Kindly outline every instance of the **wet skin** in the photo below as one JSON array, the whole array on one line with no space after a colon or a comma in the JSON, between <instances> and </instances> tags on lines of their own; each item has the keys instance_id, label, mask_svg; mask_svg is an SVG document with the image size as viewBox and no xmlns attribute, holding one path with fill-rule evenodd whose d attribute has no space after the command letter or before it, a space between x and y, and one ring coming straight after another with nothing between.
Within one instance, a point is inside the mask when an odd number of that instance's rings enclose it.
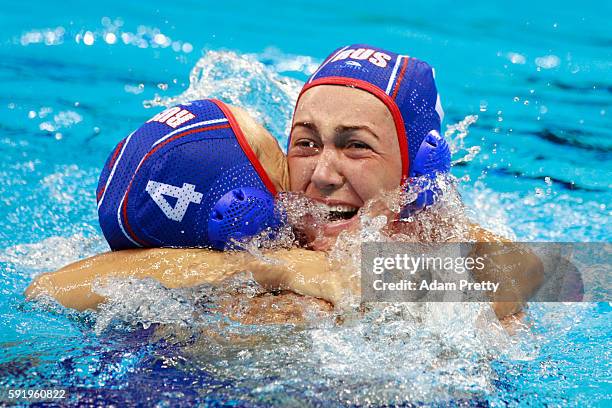
<instances>
[{"instance_id":1,"label":"wet skin","mask_svg":"<svg viewBox=\"0 0 612 408\"><path fill-rule=\"evenodd\" d=\"M343 86L323 85L308 89L301 97L296 108L291 133L291 140L287 157L289 169L291 191L303 192L307 198L332 206L340 206L350 215L349 209L359 210L368 200L376 198L381 192L396 189L401 183L401 160L397 133L390 111L378 98L362 90ZM314 226L310 223L305 223L305 234L313 242L312 249L327 250L342 230L357 228L358 220L356 213L349 219L341 219Z\"/></svg>"}]
</instances>

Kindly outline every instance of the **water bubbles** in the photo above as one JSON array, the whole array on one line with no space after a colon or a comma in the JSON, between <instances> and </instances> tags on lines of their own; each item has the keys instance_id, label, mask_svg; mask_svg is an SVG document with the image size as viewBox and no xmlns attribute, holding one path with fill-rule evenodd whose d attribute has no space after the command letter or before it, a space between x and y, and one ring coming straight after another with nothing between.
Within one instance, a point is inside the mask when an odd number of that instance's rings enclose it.
<instances>
[{"instance_id":1,"label":"water bubbles","mask_svg":"<svg viewBox=\"0 0 612 408\"><path fill-rule=\"evenodd\" d=\"M534 60L538 68L549 69L555 68L559 65L560 61L559 57L555 55L547 55L539 57L538 57Z\"/></svg>"},{"instance_id":2,"label":"water bubbles","mask_svg":"<svg viewBox=\"0 0 612 408\"><path fill-rule=\"evenodd\" d=\"M97 30L93 29L77 33L74 37L74 41L78 44L83 44L87 46L93 46L98 37L108 45L115 45L120 41L126 45L131 45L143 49L150 48L165 48L170 47L177 52L189 53L193 51L193 45L187 42L174 40L167 35L163 33L157 28L139 25L135 32L126 31L122 30L123 22L121 19L112 20L106 16L101 19L102 28ZM27 45L33 43L45 42L46 45L55 45L63 43L64 27L59 27L54 30L50 29L31 31L22 35L20 41L22 45Z\"/></svg>"},{"instance_id":3,"label":"water bubbles","mask_svg":"<svg viewBox=\"0 0 612 408\"><path fill-rule=\"evenodd\" d=\"M29 119L33 119L36 118L37 115L35 111L31 110L28 113L28 117Z\"/></svg>"},{"instance_id":4,"label":"water bubbles","mask_svg":"<svg viewBox=\"0 0 612 408\"><path fill-rule=\"evenodd\" d=\"M487 111L488 103L486 100L482 100L481 102L480 100L480 104L479 108L480 112L485 112Z\"/></svg>"},{"instance_id":5,"label":"water bubbles","mask_svg":"<svg viewBox=\"0 0 612 408\"><path fill-rule=\"evenodd\" d=\"M72 125L80 123L83 119L81 115L76 112L72 111L59 111L54 117L54 122L57 127L61 127L65 128L73 126Z\"/></svg>"},{"instance_id":6,"label":"water bubbles","mask_svg":"<svg viewBox=\"0 0 612 408\"><path fill-rule=\"evenodd\" d=\"M185 42L182 46L181 48L184 53L191 53L193 51L193 47L191 43Z\"/></svg>"},{"instance_id":7,"label":"water bubbles","mask_svg":"<svg viewBox=\"0 0 612 408\"><path fill-rule=\"evenodd\" d=\"M506 54L507 59L511 61L512 64L521 64L521 65L526 63L526 59L524 55L518 53L512 52L510 52Z\"/></svg>"},{"instance_id":8,"label":"water bubbles","mask_svg":"<svg viewBox=\"0 0 612 408\"><path fill-rule=\"evenodd\" d=\"M181 291L167 289L157 281L151 278L141 279L123 279L115 278L103 283L94 282L94 291L106 298L107 302L101 305L96 319L95 332L100 334L110 327L117 324L134 327L141 326L145 328L154 323L185 325L193 321L195 305L188 302L182 295Z\"/></svg>"},{"instance_id":9,"label":"water bubbles","mask_svg":"<svg viewBox=\"0 0 612 408\"><path fill-rule=\"evenodd\" d=\"M545 182L547 186L551 186L552 185L552 181L550 177L548 176L547 175L544 179Z\"/></svg>"},{"instance_id":10,"label":"water bubbles","mask_svg":"<svg viewBox=\"0 0 612 408\"><path fill-rule=\"evenodd\" d=\"M465 139L467 136L469 131L468 128L478 120L478 115L469 115L459 122L455 124L447 125L447 129L444 133L444 138L448 141L451 152L453 154L462 149L465 148Z\"/></svg>"},{"instance_id":11,"label":"water bubbles","mask_svg":"<svg viewBox=\"0 0 612 408\"><path fill-rule=\"evenodd\" d=\"M154 35L153 41L154 43L160 46L165 47L169 46L171 42L169 38L163 34L162 33L158 33Z\"/></svg>"},{"instance_id":12,"label":"water bubbles","mask_svg":"<svg viewBox=\"0 0 612 408\"><path fill-rule=\"evenodd\" d=\"M168 89L168 84L166 83L161 83L157 84L157 86L160 90L165 91Z\"/></svg>"},{"instance_id":13,"label":"water bubbles","mask_svg":"<svg viewBox=\"0 0 612 408\"><path fill-rule=\"evenodd\" d=\"M160 106L159 103L160 105L162 99L161 96L156 93L154 96L155 97L151 100L147 100L143 101L143 106L145 109L149 109L156 106Z\"/></svg>"},{"instance_id":14,"label":"water bubbles","mask_svg":"<svg viewBox=\"0 0 612 408\"><path fill-rule=\"evenodd\" d=\"M117 42L117 38L116 34L112 32L105 33L104 40L107 44L112 45L116 43Z\"/></svg>"},{"instance_id":15,"label":"water bubbles","mask_svg":"<svg viewBox=\"0 0 612 408\"><path fill-rule=\"evenodd\" d=\"M525 100L523 103L523 105L527 106L527 104L528 106L530 102L529 101L529 100Z\"/></svg>"},{"instance_id":16,"label":"water bubbles","mask_svg":"<svg viewBox=\"0 0 612 408\"><path fill-rule=\"evenodd\" d=\"M516 95L513 99L514 102L516 102L520 101L520 98L517 96Z\"/></svg>"},{"instance_id":17,"label":"water bubbles","mask_svg":"<svg viewBox=\"0 0 612 408\"><path fill-rule=\"evenodd\" d=\"M452 161L452 165L464 162L470 162L479 154L481 150L480 146L474 146L466 147L465 140L468 134L469 126L476 122L478 119L477 115L468 115L461 121L453 125L448 125L444 135L445 139L448 141L452 156L462 151L465 151L465 155Z\"/></svg>"},{"instance_id":18,"label":"water bubbles","mask_svg":"<svg viewBox=\"0 0 612 408\"><path fill-rule=\"evenodd\" d=\"M90 46L94 44L95 40L94 34L90 31L86 31L84 35L83 36L83 43L88 46Z\"/></svg>"},{"instance_id":19,"label":"water bubbles","mask_svg":"<svg viewBox=\"0 0 612 408\"><path fill-rule=\"evenodd\" d=\"M322 62L309 56L299 55L285 54L275 47L267 47L262 53L256 55L257 59L264 62L266 65L271 66L278 72L300 72L307 76L313 74L321 63Z\"/></svg>"},{"instance_id":20,"label":"water bubbles","mask_svg":"<svg viewBox=\"0 0 612 408\"><path fill-rule=\"evenodd\" d=\"M44 107L44 106L39 109L38 115L40 118L44 118L54 111L53 110L51 107Z\"/></svg>"},{"instance_id":21,"label":"water bubbles","mask_svg":"<svg viewBox=\"0 0 612 408\"><path fill-rule=\"evenodd\" d=\"M136 86L131 85L127 84L124 87L124 91L128 93L131 93L135 95L141 94L144 90L144 84L141 83Z\"/></svg>"},{"instance_id":22,"label":"water bubbles","mask_svg":"<svg viewBox=\"0 0 612 408\"><path fill-rule=\"evenodd\" d=\"M21 45L26 46L33 44L43 43L48 46L54 46L62 44L64 39L65 29L60 26L52 29L51 28L39 30L33 30L22 34L19 41Z\"/></svg>"},{"instance_id":23,"label":"water bubbles","mask_svg":"<svg viewBox=\"0 0 612 408\"><path fill-rule=\"evenodd\" d=\"M55 126L49 122L44 122L39 125L39 129L42 131L53 132L55 131Z\"/></svg>"}]
</instances>

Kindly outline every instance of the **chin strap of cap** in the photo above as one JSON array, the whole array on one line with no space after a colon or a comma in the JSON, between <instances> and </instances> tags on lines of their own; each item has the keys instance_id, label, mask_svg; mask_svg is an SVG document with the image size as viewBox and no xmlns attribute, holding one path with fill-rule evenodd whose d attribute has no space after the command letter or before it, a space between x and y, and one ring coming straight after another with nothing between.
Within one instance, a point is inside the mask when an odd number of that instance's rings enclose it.
<instances>
[{"instance_id":1,"label":"chin strap of cap","mask_svg":"<svg viewBox=\"0 0 612 408\"><path fill-rule=\"evenodd\" d=\"M432 130L424 139L416 155L411 167L410 176L407 186L408 189L416 189L420 191L417 196L416 200L404 206L400 214L400 218L406 218L423 209L435 203L437 198L441 192L435 185L436 177L437 173L449 173L451 165L451 156L449 147L445 139L436 130Z\"/></svg>"},{"instance_id":2,"label":"chin strap of cap","mask_svg":"<svg viewBox=\"0 0 612 408\"><path fill-rule=\"evenodd\" d=\"M210 244L214 249L224 250L232 247L232 240L240 241L245 238L254 236L267 228L275 229L281 224L281 220L275 209L273 196L268 192L257 188L245 187L232 190L221 197L210 212L208 224L208 233Z\"/></svg>"}]
</instances>

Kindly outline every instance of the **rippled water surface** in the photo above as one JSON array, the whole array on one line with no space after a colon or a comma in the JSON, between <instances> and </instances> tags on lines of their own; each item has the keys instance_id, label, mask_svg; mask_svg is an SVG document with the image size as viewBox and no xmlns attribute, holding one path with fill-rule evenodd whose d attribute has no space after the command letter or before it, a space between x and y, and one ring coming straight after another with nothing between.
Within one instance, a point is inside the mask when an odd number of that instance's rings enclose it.
<instances>
[{"instance_id":1,"label":"rippled water surface","mask_svg":"<svg viewBox=\"0 0 612 408\"><path fill-rule=\"evenodd\" d=\"M344 43L365 42L417 56L435 65L449 132L457 143L453 169L471 217L494 231L525 241L610 241L612 40L608 19L612 11L608 2L514 2L503 7L489 2L408 2L399 7L392 2L350 2L350 6L318 1L292 4L228 2L149 2L144 6L122 2L6 3L0 16L0 243L0 387L69 388L72 403L167 404L327 405L401 403L488 405L606 406L612 397L610 361L610 304L530 304L528 328L511 337L498 329L488 309L479 305L375 308L362 316L343 316L344 324L338 325L334 317L319 318L315 309L306 325L240 325L220 316L206 301L216 289L167 290L151 281L117 283L109 289L112 302L98 314L74 313L50 304L26 304L22 292L34 276L108 249L97 224L94 192L100 167L114 144L165 105L190 98L213 96L245 107L285 145L292 107L302 82L331 50ZM241 280L228 289L248 297L249 283Z\"/></svg>"}]
</instances>

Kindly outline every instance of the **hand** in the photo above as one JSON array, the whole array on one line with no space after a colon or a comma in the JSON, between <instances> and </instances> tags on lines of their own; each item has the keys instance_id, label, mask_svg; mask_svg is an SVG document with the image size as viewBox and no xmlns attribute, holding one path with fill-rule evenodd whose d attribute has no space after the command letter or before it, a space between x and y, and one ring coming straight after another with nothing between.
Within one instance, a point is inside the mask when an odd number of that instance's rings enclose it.
<instances>
[{"instance_id":1,"label":"hand","mask_svg":"<svg viewBox=\"0 0 612 408\"><path fill-rule=\"evenodd\" d=\"M330 302L336 305L341 304L347 297L359 293L359 279L347 272L342 266L330 261L324 252L313 251L301 249L292 249L284 251L277 251L273 254L267 255L267 259L258 259L248 263L246 269L252 273L256 281L266 288L276 290L288 290L302 295L316 297Z\"/></svg>"}]
</instances>

